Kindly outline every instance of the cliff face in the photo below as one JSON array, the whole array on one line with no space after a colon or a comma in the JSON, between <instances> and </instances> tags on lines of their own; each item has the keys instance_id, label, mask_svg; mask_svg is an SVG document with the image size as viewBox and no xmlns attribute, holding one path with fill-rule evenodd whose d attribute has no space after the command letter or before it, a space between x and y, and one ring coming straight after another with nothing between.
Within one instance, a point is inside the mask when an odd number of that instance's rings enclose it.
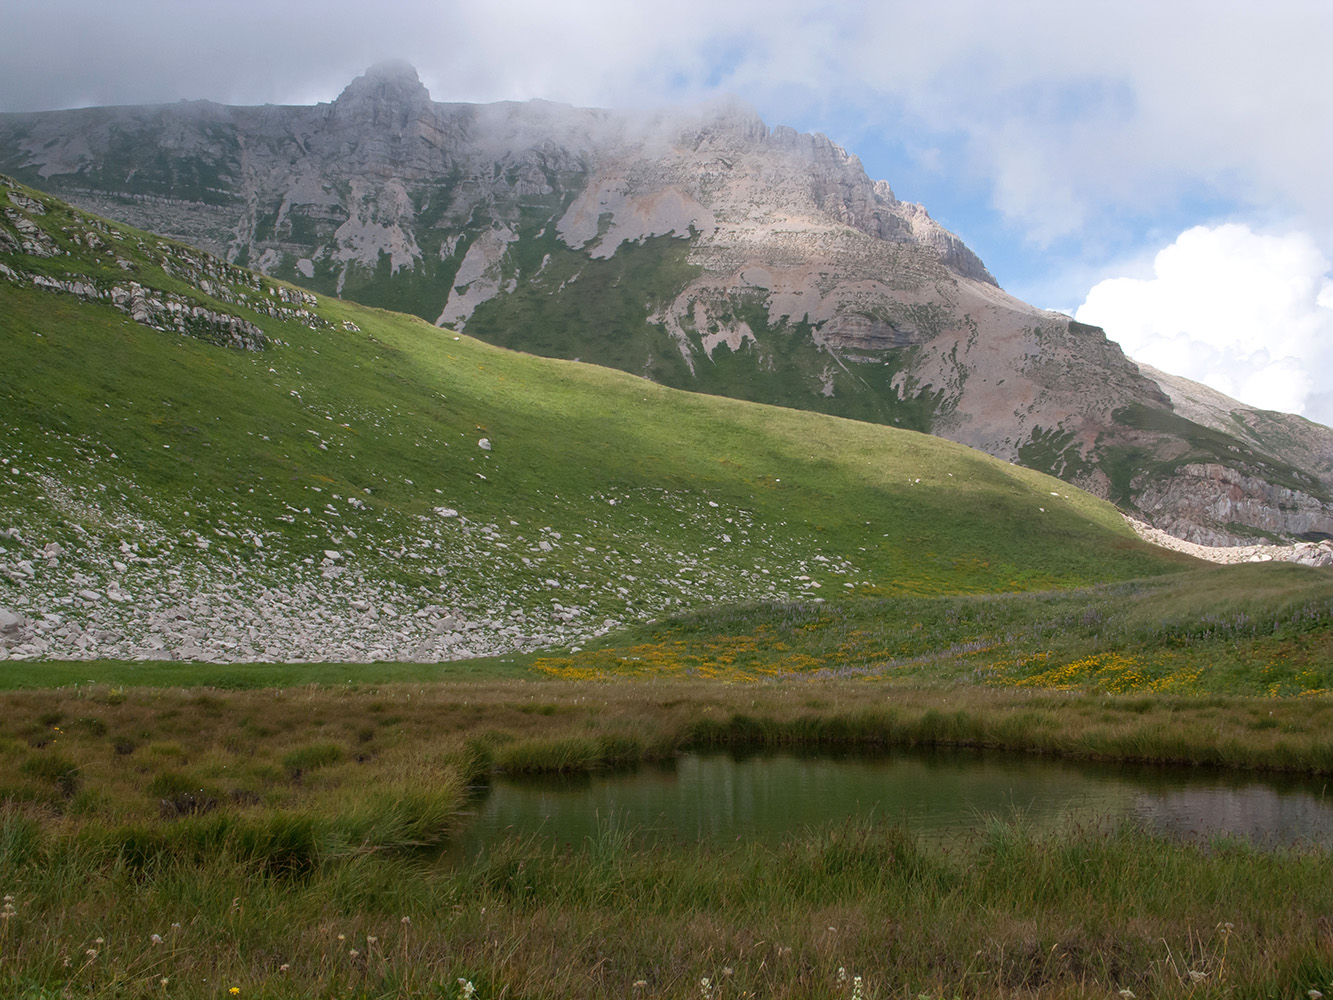
<instances>
[{"instance_id":1,"label":"cliff face","mask_svg":"<svg viewBox=\"0 0 1333 1000\"><path fill-rule=\"evenodd\" d=\"M542 102L467 105L434 103L410 66L389 63L352 82L334 103L311 107L230 108L206 103L0 116L0 169L102 214L185 239L228 259L321 291L416 314L506 346L620 367L672 385L898 425L935 433L1064 477L1197 542L1332 534L1333 432L1298 418L1249 410L1223 397L1202 407L1160 373L1143 372L1098 330L1031 307L1003 293L977 256L917 205L902 202L827 137L768 127L748 108L733 104L644 114L582 109Z\"/></svg>"}]
</instances>

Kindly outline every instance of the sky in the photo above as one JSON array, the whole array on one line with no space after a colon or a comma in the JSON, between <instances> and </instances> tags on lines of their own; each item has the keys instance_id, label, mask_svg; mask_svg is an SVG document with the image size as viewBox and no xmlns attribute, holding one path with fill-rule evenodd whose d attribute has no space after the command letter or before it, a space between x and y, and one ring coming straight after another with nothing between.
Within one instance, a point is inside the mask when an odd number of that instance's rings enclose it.
<instances>
[{"instance_id":1,"label":"sky","mask_svg":"<svg viewBox=\"0 0 1333 1000\"><path fill-rule=\"evenodd\" d=\"M822 132L860 158L871 178L888 180L899 198L920 203L978 253L1002 286L1023 300L1103 327L1133 357L1212 386L1255 406L1294 412L1333 425L1333 57L1333 4L1325 0L1003 0L827 0L677 0L670 4L612 0L319 0L238 0L206 5L188 0L0 0L0 112L205 98L231 104L329 102L369 65L388 58L411 61L436 101L554 100L587 106L647 108L733 95L753 106L768 124Z\"/></svg>"}]
</instances>

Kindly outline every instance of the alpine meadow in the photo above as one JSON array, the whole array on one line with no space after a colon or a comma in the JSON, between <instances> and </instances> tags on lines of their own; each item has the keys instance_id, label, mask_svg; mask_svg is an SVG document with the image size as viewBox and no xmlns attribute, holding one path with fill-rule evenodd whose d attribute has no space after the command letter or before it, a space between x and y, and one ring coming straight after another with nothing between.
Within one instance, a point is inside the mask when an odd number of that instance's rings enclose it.
<instances>
[{"instance_id":1,"label":"alpine meadow","mask_svg":"<svg viewBox=\"0 0 1333 1000\"><path fill-rule=\"evenodd\" d=\"M722 317L717 262L698 264L703 203L673 236L647 223L611 253L594 252L632 216L615 187L544 190L547 216L477 221L463 242L442 235L405 270L378 248L372 264L310 252L337 220L306 211L255 221L245 252L182 238L226 180L201 166L176 194L111 190L111 167L40 190L9 156L0 190L0 996L19 998L617 998L1316 997L1333 988L1333 866L1326 846L1166 836L1140 825L1069 820L1052 831L1013 817L979 816L970 835L940 842L883 816L790 829L780 841L654 839L608 815L582 843L517 829L463 858L452 847L494 785L670 768L684 754L887 754L911 748L1312 779L1333 775L1333 576L1324 526L1331 507L1319 425L1241 407L1224 428L1179 379L1145 375L1092 329L1047 315L1023 334L1051 346L1069 371L1105 361L1123 405L1007 432L992 411L1005 392L954 351L953 384L925 375L944 356L942 319L925 306L854 315L847 298L819 324L769 321L782 276L757 275ZM948 273L1005 323L1020 314L966 246L882 187L876 235L918 227L889 250L942 288ZM1252 562L1224 566L1143 540L1121 510L1198 541L1275 543ZM111 216L120 197L141 216L192 204L168 237L74 206L74 189ZM353 84L351 97L393 108L400 69ZM582 204L578 251L556 241L556 223ZM0 122L0 134L45 135L37 120ZM764 131L764 141L803 150L805 138ZM1218 488L1231 506L1201 502L1203 488ZM993 455L959 442L983 434Z\"/></svg>"}]
</instances>

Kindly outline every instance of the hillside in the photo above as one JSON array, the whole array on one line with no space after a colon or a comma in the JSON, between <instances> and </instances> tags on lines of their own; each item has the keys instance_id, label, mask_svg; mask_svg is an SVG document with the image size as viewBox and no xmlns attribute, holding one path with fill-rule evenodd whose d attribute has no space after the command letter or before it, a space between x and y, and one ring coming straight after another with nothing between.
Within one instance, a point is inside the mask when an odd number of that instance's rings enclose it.
<instances>
[{"instance_id":1,"label":"hillside","mask_svg":"<svg viewBox=\"0 0 1333 1000\"><path fill-rule=\"evenodd\" d=\"M538 101L480 106L434 102L410 67L391 63L366 72L329 105L238 109L199 101L164 106L0 115L0 169L94 211L190 242L228 260L324 294L406 312L502 346L618 368L667 385L929 432L1064 478L1183 538L1214 545L1333 536L1333 431L1290 415L1262 412L1219 396L1202 415L1161 378L1140 369L1097 329L1027 305L1002 292L977 256L918 205L904 202L828 138L767 126L752 110L733 104L645 113L581 109Z\"/></svg>"},{"instance_id":2,"label":"hillside","mask_svg":"<svg viewBox=\"0 0 1333 1000\"><path fill-rule=\"evenodd\" d=\"M1049 478L938 438L815 414L675 391L624 373L506 351L413 319L313 295L168 240L99 219L5 179L0 237L0 652L7 656L284 660L442 659L578 644L629 622L738 602L991 592L1076 585L1157 574L1193 562L1137 541L1111 506Z\"/></svg>"}]
</instances>

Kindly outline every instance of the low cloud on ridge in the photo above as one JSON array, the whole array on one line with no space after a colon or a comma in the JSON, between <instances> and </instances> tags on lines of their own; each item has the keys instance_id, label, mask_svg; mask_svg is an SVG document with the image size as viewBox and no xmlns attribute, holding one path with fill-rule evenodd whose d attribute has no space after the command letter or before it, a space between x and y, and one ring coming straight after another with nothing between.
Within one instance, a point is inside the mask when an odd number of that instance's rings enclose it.
<instances>
[{"instance_id":1,"label":"low cloud on ridge","mask_svg":"<svg viewBox=\"0 0 1333 1000\"><path fill-rule=\"evenodd\" d=\"M1102 327L1130 356L1165 371L1199 381L1252 406L1299 413L1325 424L1333 424L1333 394L1329 390L1328 373L1333 370L1333 286L1329 262L1308 235L1297 232L1270 235L1255 232L1244 224L1192 227L1155 256L1152 278L1111 278L1095 285L1076 314L1077 320Z\"/></svg>"}]
</instances>

